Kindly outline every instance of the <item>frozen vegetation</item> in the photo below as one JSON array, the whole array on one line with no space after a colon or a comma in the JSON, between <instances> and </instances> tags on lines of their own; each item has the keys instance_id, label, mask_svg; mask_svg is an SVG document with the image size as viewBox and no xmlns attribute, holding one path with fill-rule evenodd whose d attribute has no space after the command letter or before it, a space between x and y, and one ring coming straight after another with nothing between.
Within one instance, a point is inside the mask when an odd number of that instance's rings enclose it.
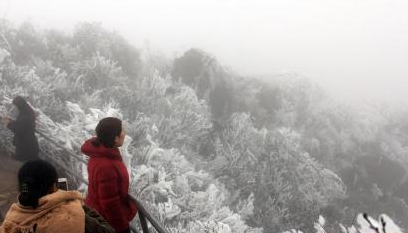
<instances>
[{"instance_id":1,"label":"frozen vegetation","mask_svg":"<svg viewBox=\"0 0 408 233\"><path fill-rule=\"evenodd\" d=\"M26 96L38 113L37 130L59 144L53 144L41 137L42 156L52 156L73 173L80 174L83 179L87 176L85 166L71 155L83 158L78 149L85 139L91 136L98 120L106 116L116 116L125 120L128 137L121 151L131 176L131 193L145 203L147 208L172 232L343 232L347 233L362 232L401 232L397 226L408 228L408 183L407 179L408 157L408 133L407 109L364 104L357 108L336 102L317 86L306 79L293 74L270 77L269 82L250 77L243 77L225 68L212 56L197 49L187 50L183 56L170 60L136 49L118 34L105 30L101 25L93 23L80 23L70 35L54 30L39 30L28 23L16 27L5 21L0 21L0 114L6 114L12 98L17 95ZM0 150L11 149L9 132L1 127ZM86 190L86 186L81 180L67 173L78 189ZM367 216L363 212L379 217L377 221Z\"/></svg>"}]
</instances>

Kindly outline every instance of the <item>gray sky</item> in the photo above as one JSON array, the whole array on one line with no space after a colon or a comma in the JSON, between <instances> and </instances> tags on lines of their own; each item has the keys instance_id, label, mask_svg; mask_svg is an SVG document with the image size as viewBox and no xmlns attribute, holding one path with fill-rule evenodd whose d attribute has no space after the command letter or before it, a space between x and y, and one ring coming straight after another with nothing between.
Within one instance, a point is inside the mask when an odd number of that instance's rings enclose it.
<instances>
[{"instance_id":1,"label":"gray sky","mask_svg":"<svg viewBox=\"0 0 408 233\"><path fill-rule=\"evenodd\" d=\"M77 21L100 21L107 29L116 29L138 47L144 47L148 43L153 50L160 51L170 57L181 54L190 47L197 47L215 55L223 65L228 66L242 74L255 75L295 72L310 78L331 92L343 97L386 99L399 99L408 103L408 0L214 0L151 0L147 1L127 0L114 1L102 0L0 0L0 17L4 16L17 24L28 19L43 28L53 27L70 30Z\"/></svg>"}]
</instances>

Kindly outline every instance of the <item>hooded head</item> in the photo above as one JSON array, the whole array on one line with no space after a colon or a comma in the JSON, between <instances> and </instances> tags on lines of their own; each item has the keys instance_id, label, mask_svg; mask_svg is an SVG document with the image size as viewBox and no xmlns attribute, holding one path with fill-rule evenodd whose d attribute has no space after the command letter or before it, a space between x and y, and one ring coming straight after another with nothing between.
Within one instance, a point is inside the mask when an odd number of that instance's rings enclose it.
<instances>
[{"instance_id":1,"label":"hooded head","mask_svg":"<svg viewBox=\"0 0 408 233\"><path fill-rule=\"evenodd\" d=\"M18 111L18 115L22 115L30 118L34 120L35 120L36 116L34 111L31 107L22 96L18 96L13 99L12 103L16 108Z\"/></svg>"}]
</instances>

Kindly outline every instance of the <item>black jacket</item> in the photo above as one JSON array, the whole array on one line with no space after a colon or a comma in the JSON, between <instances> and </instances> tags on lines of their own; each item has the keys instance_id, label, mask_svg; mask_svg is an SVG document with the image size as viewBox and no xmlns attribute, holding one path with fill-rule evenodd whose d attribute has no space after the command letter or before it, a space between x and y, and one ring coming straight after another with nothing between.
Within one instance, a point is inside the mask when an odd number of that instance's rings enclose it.
<instances>
[{"instance_id":1,"label":"black jacket","mask_svg":"<svg viewBox=\"0 0 408 233\"><path fill-rule=\"evenodd\" d=\"M38 159L38 155L39 151L38 141L35 135L35 119L23 115L19 115L15 121L12 121L6 126L14 133L13 144L16 148L15 155L14 155L16 160L25 161L33 160Z\"/></svg>"}]
</instances>

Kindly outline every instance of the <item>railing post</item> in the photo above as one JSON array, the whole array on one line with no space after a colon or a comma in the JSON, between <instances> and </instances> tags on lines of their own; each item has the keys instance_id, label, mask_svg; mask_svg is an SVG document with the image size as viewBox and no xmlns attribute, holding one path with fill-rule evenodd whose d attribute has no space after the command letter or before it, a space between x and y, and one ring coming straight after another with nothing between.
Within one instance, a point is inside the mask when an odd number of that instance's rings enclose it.
<instances>
[{"instance_id":1,"label":"railing post","mask_svg":"<svg viewBox=\"0 0 408 233\"><path fill-rule=\"evenodd\" d=\"M146 219L142 212L139 211L138 213L140 221L141 226L143 231L143 233L149 233L149 232Z\"/></svg>"}]
</instances>

